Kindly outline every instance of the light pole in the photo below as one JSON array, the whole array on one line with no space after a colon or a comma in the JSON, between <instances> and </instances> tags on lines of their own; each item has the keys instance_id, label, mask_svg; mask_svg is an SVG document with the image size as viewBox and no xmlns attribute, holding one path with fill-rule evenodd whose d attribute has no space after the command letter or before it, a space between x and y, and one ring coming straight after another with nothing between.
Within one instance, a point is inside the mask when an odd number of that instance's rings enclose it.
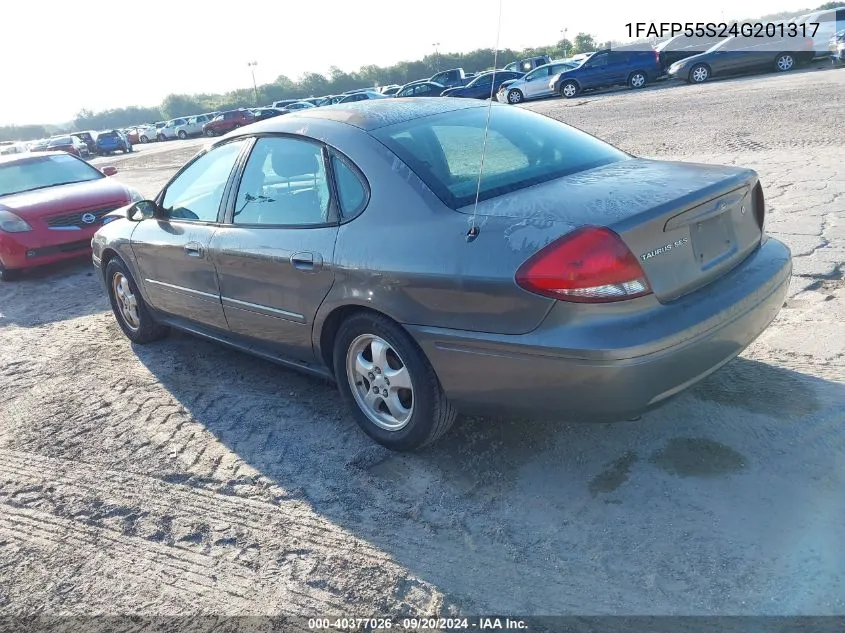
<instances>
[{"instance_id":1,"label":"light pole","mask_svg":"<svg viewBox=\"0 0 845 633\"><path fill-rule=\"evenodd\" d=\"M439 71L439 52L438 48L441 44L438 42L431 44L434 48L435 52L435 60L436 70Z\"/></svg>"},{"instance_id":2,"label":"light pole","mask_svg":"<svg viewBox=\"0 0 845 633\"><path fill-rule=\"evenodd\" d=\"M256 79L255 81L254 67L257 66L257 61L252 61L247 64L251 71L253 83L254 91L254 95L255 105L258 106L258 97Z\"/></svg>"},{"instance_id":3,"label":"light pole","mask_svg":"<svg viewBox=\"0 0 845 633\"><path fill-rule=\"evenodd\" d=\"M566 37L566 36L568 29L564 28L560 31L562 35L562 39L564 43L564 49L563 53L565 59L568 55L568 43Z\"/></svg>"}]
</instances>

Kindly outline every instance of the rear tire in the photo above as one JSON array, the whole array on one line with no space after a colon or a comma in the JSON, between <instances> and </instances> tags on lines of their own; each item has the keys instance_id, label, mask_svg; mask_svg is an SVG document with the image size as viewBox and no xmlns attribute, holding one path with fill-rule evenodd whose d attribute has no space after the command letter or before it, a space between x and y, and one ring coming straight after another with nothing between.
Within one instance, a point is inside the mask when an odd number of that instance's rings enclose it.
<instances>
[{"instance_id":1,"label":"rear tire","mask_svg":"<svg viewBox=\"0 0 845 633\"><path fill-rule=\"evenodd\" d=\"M214 134L213 130L209 129L207 131L206 129L205 135L208 137L213 137L214 135Z\"/></svg>"},{"instance_id":2,"label":"rear tire","mask_svg":"<svg viewBox=\"0 0 845 633\"><path fill-rule=\"evenodd\" d=\"M153 318L131 274L123 261L116 257L106 265L105 278L110 302L117 321L124 333L133 343L144 344L159 340L168 334L169 328L156 322Z\"/></svg>"},{"instance_id":3,"label":"rear tire","mask_svg":"<svg viewBox=\"0 0 845 633\"><path fill-rule=\"evenodd\" d=\"M627 83L630 88L635 89L644 87L647 83L648 79L645 73L641 71L634 71L629 75Z\"/></svg>"},{"instance_id":4,"label":"rear tire","mask_svg":"<svg viewBox=\"0 0 845 633\"><path fill-rule=\"evenodd\" d=\"M795 57L789 53L780 53L775 60L775 68L780 72L787 72L795 68L796 64Z\"/></svg>"},{"instance_id":5,"label":"rear tire","mask_svg":"<svg viewBox=\"0 0 845 633\"><path fill-rule=\"evenodd\" d=\"M576 97L580 92L580 87L576 81L570 80L566 80L560 87L560 92L561 96L568 99Z\"/></svg>"},{"instance_id":6,"label":"rear tire","mask_svg":"<svg viewBox=\"0 0 845 633\"><path fill-rule=\"evenodd\" d=\"M365 433L382 446L395 451L412 451L433 442L445 434L455 420L456 410L451 406L433 369L422 351L411 337L399 326L382 315L362 312L349 317L341 326L336 336L333 357L334 370L341 396L350 409L356 421Z\"/></svg>"}]
</instances>

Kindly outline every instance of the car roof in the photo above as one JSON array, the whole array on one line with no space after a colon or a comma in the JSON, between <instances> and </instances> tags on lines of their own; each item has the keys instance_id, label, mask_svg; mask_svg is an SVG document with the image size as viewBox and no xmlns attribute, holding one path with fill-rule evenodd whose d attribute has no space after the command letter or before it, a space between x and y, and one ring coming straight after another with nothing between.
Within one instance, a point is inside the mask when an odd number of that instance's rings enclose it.
<instances>
[{"instance_id":1,"label":"car roof","mask_svg":"<svg viewBox=\"0 0 845 633\"><path fill-rule=\"evenodd\" d=\"M298 121L318 119L347 124L368 131L389 125L406 122L415 119L448 112L488 106L486 102L467 99L443 97L407 97L365 100L297 111L283 117L270 119L249 126L246 130L251 133L286 132L290 126ZM495 107L501 104L491 104Z\"/></svg>"}]
</instances>

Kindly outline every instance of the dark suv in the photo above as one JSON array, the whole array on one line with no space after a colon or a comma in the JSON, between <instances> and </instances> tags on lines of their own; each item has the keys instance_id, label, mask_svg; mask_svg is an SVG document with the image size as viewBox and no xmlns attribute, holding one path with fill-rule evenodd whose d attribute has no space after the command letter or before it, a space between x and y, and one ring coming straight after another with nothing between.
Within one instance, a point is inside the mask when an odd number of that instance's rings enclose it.
<instances>
[{"instance_id":1,"label":"dark suv","mask_svg":"<svg viewBox=\"0 0 845 633\"><path fill-rule=\"evenodd\" d=\"M590 90L620 85L627 85L632 88L640 88L659 77L663 74L659 52L651 48L636 48L634 49L606 49L597 51L581 65L551 77L549 84L554 93L560 94L566 98L572 98L578 95L584 90Z\"/></svg>"},{"instance_id":2,"label":"dark suv","mask_svg":"<svg viewBox=\"0 0 845 633\"><path fill-rule=\"evenodd\" d=\"M255 116L251 111L242 109L223 112L218 115L212 120L205 124L202 129L204 135L209 136L224 134L232 130L254 122L256 120Z\"/></svg>"}]
</instances>

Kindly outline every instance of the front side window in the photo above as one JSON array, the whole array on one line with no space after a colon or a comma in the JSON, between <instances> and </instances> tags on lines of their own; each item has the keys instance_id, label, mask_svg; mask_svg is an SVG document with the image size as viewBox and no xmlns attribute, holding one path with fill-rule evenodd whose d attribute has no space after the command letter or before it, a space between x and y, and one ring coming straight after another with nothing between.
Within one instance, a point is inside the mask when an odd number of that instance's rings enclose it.
<instances>
[{"instance_id":1,"label":"front side window","mask_svg":"<svg viewBox=\"0 0 845 633\"><path fill-rule=\"evenodd\" d=\"M287 137L267 137L258 139L246 164L239 188L234 211L233 224L240 225L310 226L326 224L329 219L330 193L321 146L315 143Z\"/></svg>"},{"instance_id":2,"label":"front side window","mask_svg":"<svg viewBox=\"0 0 845 633\"><path fill-rule=\"evenodd\" d=\"M519 108L495 106L490 109L490 122L479 199L484 200L550 180L628 158L627 154L602 141L553 119ZM478 181L488 108L468 108L378 128L371 133L389 148L413 170L445 204L456 209L474 202Z\"/></svg>"},{"instance_id":3,"label":"front side window","mask_svg":"<svg viewBox=\"0 0 845 633\"><path fill-rule=\"evenodd\" d=\"M243 147L244 141L229 143L211 150L191 163L167 188L162 203L165 214L172 219L182 219L207 222L216 222L225 187L237 159Z\"/></svg>"}]
</instances>

